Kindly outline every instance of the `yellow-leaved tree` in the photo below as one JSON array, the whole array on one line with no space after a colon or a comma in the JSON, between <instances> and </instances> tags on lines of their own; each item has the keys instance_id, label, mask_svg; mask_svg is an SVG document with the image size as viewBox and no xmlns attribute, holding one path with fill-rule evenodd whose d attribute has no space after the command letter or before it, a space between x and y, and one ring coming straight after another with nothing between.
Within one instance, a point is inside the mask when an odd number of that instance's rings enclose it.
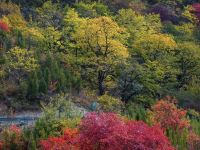
<instances>
[{"instance_id":1,"label":"yellow-leaved tree","mask_svg":"<svg viewBox=\"0 0 200 150\"><path fill-rule=\"evenodd\" d=\"M6 53L7 69L9 74L15 79L16 79L19 83L21 79L26 73L34 71L39 67L38 64L38 63L34 56L34 52L30 50L24 49L17 47L15 47L11 49Z\"/></svg>"},{"instance_id":2,"label":"yellow-leaved tree","mask_svg":"<svg viewBox=\"0 0 200 150\"><path fill-rule=\"evenodd\" d=\"M148 35L148 34L138 39L134 42L133 48L134 46L134 50L136 50L139 55L145 60L155 61L156 60L163 59L163 57L166 57L166 54L170 54L174 49L175 51L176 45L177 47L175 40L174 42L173 38L168 35L164 34L152 34Z\"/></svg>"},{"instance_id":3,"label":"yellow-leaved tree","mask_svg":"<svg viewBox=\"0 0 200 150\"><path fill-rule=\"evenodd\" d=\"M133 45L133 50L131 51L131 55L136 59L146 72L147 73L144 73L145 77L143 77L142 82L145 83L149 90L151 88L151 92L154 96L160 92L157 91L159 91L161 87L160 85L165 86L167 87L169 83L174 82L176 79L177 70L173 68L174 57L176 48L177 48L177 44L176 43L170 35L160 33L158 34L148 34L136 40Z\"/></svg>"},{"instance_id":4,"label":"yellow-leaved tree","mask_svg":"<svg viewBox=\"0 0 200 150\"><path fill-rule=\"evenodd\" d=\"M103 16L101 17L89 19L83 19L82 23L79 26L76 30L73 35L74 40L78 43L77 44L79 51L79 55L82 61L81 60L81 65L82 65L84 69L88 69L91 74L95 76L97 82L95 82L98 86L99 94L102 95L105 93L105 84L104 82L106 78L112 76L112 75L117 64L122 63L129 55L128 51L125 45L126 40L128 36L124 28L119 27L117 23L113 21L110 17L105 17Z\"/></svg>"}]
</instances>

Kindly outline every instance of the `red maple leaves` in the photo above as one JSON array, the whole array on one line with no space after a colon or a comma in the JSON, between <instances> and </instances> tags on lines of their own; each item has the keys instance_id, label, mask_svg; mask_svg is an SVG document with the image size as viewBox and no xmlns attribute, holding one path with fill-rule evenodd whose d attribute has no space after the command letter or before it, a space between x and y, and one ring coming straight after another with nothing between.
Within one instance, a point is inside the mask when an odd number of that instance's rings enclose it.
<instances>
[{"instance_id":1,"label":"red maple leaves","mask_svg":"<svg viewBox=\"0 0 200 150\"><path fill-rule=\"evenodd\" d=\"M0 30L4 31L5 32L10 32L10 28L9 27L6 23L1 20L0 21Z\"/></svg>"},{"instance_id":2,"label":"red maple leaves","mask_svg":"<svg viewBox=\"0 0 200 150\"><path fill-rule=\"evenodd\" d=\"M82 150L91 150L95 149L102 150L114 150L112 149L119 150L130 149L130 150L134 149L141 150L147 149L162 150L172 150L174 149L171 145L167 138L163 133L163 130L161 129L157 126L149 127L148 125L141 121L132 121L126 122L121 118L117 115L112 113L101 113L99 114L95 113L91 113L87 115L85 119L84 118L80 127L80 134L79 139L80 145Z\"/></svg>"},{"instance_id":3,"label":"red maple leaves","mask_svg":"<svg viewBox=\"0 0 200 150\"><path fill-rule=\"evenodd\" d=\"M53 149L58 150L67 150L68 146L68 145L64 139L60 137L50 137L46 140L42 140L40 141L41 149L44 150L55 150Z\"/></svg>"},{"instance_id":4,"label":"red maple leaves","mask_svg":"<svg viewBox=\"0 0 200 150\"><path fill-rule=\"evenodd\" d=\"M158 124L164 129L170 128L177 129L181 129L189 127L189 121L185 118L186 116L186 111L182 109L178 109L175 105L175 104L169 102L164 100L159 100L152 108L152 120L154 124Z\"/></svg>"},{"instance_id":5,"label":"red maple leaves","mask_svg":"<svg viewBox=\"0 0 200 150\"><path fill-rule=\"evenodd\" d=\"M9 131L14 133L18 135L21 134L21 129L15 125L13 125L9 127Z\"/></svg>"},{"instance_id":6,"label":"red maple leaves","mask_svg":"<svg viewBox=\"0 0 200 150\"><path fill-rule=\"evenodd\" d=\"M67 129L64 131L64 135L60 137L49 137L49 138L45 140L41 140L40 143L41 149L44 150L71 150L71 149L75 150L76 148L75 139L77 135L78 131L77 129Z\"/></svg>"},{"instance_id":7,"label":"red maple leaves","mask_svg":"<svg viewBox=\"0 0 200 150\"><path fill-rule=\"evenodd\" d=\"M162 129L157 126L150 127L142 121L130 121L126 122L119 116L113 113L88 113L82 121L79 128L79 133L77 129L69 129L65 130L65 132L63 136L55 138L56 137L51 137L46 140L40 141L41 149L44 150L67 150L71 149L76 150L76 149L87 150L122 150L126 149L129 150L135 149L139 150L143 150L147 149L148 150L152 149L157 150L174 150L166 136L164 134Z\"/></svg>"}]
</instances>

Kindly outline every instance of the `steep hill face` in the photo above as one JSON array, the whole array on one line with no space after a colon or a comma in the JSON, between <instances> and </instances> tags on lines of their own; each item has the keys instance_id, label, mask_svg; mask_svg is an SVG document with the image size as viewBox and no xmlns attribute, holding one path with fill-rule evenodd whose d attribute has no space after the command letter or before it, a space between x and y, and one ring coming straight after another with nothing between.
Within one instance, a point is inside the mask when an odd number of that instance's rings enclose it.
<instances>
[{"instance_id":1,"label":"steep hill face","mask_svg":"<svg viewBox=\"0 0 200 150\"><path fill-rule=\"evenodd\" d=\"M53 96L59 93L66 93L72 96L85 96L87 100L94 96L94 100L101 96L105 96L112 101L112 97L118 99L126 104L130 102L141 103L148 108L155 100L169 95L174 96L180 99L180 105L199 109L200 59L199 5L199 1L175 0L156 0L152 1L144 0L100 0L96 1L84 0L68 1L70 0L38 0L34 1L19 0L5 1L0 3L0 86L0 97L3 103L11 107L23 108L23 105L37 105L42 101L48 101L49 97Z\"/></svg>"},{"instance_id":2,"label":"steep hill face","mask_svg":"<svg viewBox=\"0 0 200 150\"><path fill-rule=\"evenodd\" d=\"M105 4L113 13L117 13L118 10L122 9L126 9L130 8L140 13L153 13L160 14L163 21L169 20L175 23L177 23L180 18L176 17L180 16L181 10L182 10L188 5L192 5L193 3L195 8L198 5L194 5L200 1L196 0L175 0L177 1L171 0L121 0L52 0L50 1L54 4L59 4L63 6L61 7L68 6L74 6L81 2L86 3L91 3L96 2ZM37 0L33 1L19 0L11 0L11 2L16 4L19 5L26 19L27 17L31 15L36 15L35 11L35 8L42 7L44 3L48 2L50 0Z\"/></svg>"}]
</instances>

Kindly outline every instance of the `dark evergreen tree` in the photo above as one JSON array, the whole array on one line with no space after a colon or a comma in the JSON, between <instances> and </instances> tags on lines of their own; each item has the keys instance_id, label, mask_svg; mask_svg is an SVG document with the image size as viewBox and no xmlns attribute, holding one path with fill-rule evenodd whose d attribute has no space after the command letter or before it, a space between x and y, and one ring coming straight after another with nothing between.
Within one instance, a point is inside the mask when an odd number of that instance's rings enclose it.
<instances>
[{"instance_id":1,"label":"dark evergreen tree","mask_svg":"<svg viewBox=\"0 0 200 150\"><path fill-rule=\"evenodd\" d=\"M47 93L48 89L47 83L46 83L44 78L42 78L39 83L39 92L44 94Z\"/></svg>"},{"instance_id":2,"label":"dark evergreen tree","mask_svg":"<svg viewBox=\"0 0 200 150\"><path fill-rule=\"evenodd\" d=\"M26 46L25 38L24 37L21 32L22 31L17 31L17 45L20 47L25 48Z\"/></svg>"},{"instance_id":3,"label":"dark evergreen tree","mask_svg":"<svg viewBox=\"0 0 200 150\"><path fill-rule=\"evenodd\" d=\"M48 67L46 67L44 71L44 79L47 85L49 85L51 80L51 75L50 71Z\"/></svg>"},{"instance_id":4,"label":"dark evergreen tree","mask_svg":"<svg viewBox=\"0 0 200 150\"><path fill-rule=\"evenodd\" d=\"M52 77L52 81L53 80L57 81L58 79L59 71L59 67L57 62L56 61L52 61L51 68L50 67Z\"/></svg>"},{"instance_id":5,"label":"dark evergreen tree","mask_svg":"<svg viewBox=\"0 0 200 150\"><path fill-rule=\"evenodd\" d=\"M64 70L62 69L60 69L59 76L60 90L64 91L66 88L66 78L64 72Z\"/></svg>"},{"instance_id":6,"label":"dark evergreen tree","mask_svg":"<svg viewBox=\"0 0 200 150\"><path fill-rule=\"evenodd\" d=\"M39 85L37 75L35 72L31 77L30 79L29 88L29 96L34 96L32 97L37 96L39 89Z\"/></svg>"}]
</instances>

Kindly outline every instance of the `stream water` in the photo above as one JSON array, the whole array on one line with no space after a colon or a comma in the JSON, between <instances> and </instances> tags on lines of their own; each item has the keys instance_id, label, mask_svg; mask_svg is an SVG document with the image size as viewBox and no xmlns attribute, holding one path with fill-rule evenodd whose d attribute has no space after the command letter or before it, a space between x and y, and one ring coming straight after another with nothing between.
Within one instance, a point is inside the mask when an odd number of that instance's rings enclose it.
<instances>
[{"instance_id":1,"label":"stream water","mask_svg":"<svg viewBox=\"0 0 200 150\"><path fill-rule=\"evenodd\" d=\"M24 113L20 113L12 116L2 115L0 115L0 129L3 128L4 128L11 125L16 125L22 127L26 127L34 125L34 124L39 117L41 117L41 112L22 112ZM89 111L84 108L74 105L73 106L73 110L77 113L79 113L83 115L83 116Z\"/></svg>"},{"instance_id":2,"label":"stream water","mask_svg":"<svg viewBox=\"0 0 200 150\"><path fill-rule=\"evenodd\" d=\"M37 112L38 113L24 113L13 116L0 116L0 127L3 128L10 125L15 125L23 127L33 125L37 119L41 116L41 113Z\"/></svg>"}]
</instances>

